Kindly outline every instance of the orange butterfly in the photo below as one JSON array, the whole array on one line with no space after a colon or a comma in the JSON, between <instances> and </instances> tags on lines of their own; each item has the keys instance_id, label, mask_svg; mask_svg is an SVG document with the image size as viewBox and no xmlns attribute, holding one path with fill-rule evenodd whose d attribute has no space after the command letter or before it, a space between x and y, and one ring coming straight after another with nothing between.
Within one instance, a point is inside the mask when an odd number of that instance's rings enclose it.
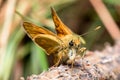
<instances>
[{"instance_id":1,"label":"orange butterfly","mask_svg":"<svg viewBox=\"0 0 120 80\"><path fill-rule=\"evenodd\" d=\"M52 8L51 7L52 17L55 25L55 29L57 33L58 34L56 34L49 30L45 28L37 26L34 24L27 22L23 22L23 26L27 34L33 41L34 42L39 46L41 47L46 51L47 55L53 55L54 57L54 62L55 66L57 66L61 63L73 64L77 55L83 56L86 49L85 47L82 47L82 44L85 44L85 42L81 36L74 33L65 25L64 24L57 15L54 9Z\"/></svg>"}]
</instances>

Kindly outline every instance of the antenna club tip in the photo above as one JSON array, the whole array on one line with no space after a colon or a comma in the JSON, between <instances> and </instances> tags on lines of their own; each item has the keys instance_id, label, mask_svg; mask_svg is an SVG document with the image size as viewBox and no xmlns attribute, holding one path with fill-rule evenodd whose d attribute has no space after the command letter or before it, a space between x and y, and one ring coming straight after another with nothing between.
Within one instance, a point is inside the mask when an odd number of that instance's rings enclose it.
<instances>
[{"instance_id":1,"label":"antenna club tip","mask_svg":"<svg viewBox=\"0 0 120 80\"><path fill-rule=\"evenodd\" d=\"M101 28L101 26L99 26L94 29L95 30L97 30Z\"/></svg>"}]
</instances>

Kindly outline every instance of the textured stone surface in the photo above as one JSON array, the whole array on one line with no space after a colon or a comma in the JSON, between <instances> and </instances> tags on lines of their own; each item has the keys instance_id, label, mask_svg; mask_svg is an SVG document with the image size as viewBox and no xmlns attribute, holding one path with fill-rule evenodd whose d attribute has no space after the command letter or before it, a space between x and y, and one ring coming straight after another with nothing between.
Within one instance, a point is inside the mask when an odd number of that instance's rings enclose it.
<instances>
[{"instance_id":1,"label":"textured stone surface","mask_svg":"<svg viewBox=\"0 0 120 80\"><path fill-rule=\"evenodd\" d=\"M102 51L95 51L91 52L89 51L87 52L85 57L83 58L85 59L80 59L79 57L77 58L76 59L75 63L73 67L70 66L72 65L62 65L61 63L61 65L57 67L53 67L49 68L49 70L40 74L41 75L36 75L34 74L28 77L27 76L27 80L120 80L120 67L119 69L120 63L120 42L117 42L114 46L110 46L109 44L106 45L104 50ZM20 80L24 80L23 78Z\"/></svg>"}]
</instances>

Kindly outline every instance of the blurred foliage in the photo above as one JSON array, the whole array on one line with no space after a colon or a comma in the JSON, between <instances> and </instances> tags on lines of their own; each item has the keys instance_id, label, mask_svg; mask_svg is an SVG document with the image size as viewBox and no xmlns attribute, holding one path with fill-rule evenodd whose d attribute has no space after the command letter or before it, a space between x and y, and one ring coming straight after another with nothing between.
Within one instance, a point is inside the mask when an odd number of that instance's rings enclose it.
<instances>
[{"instance_id":1,"label":"blurred foliage","mask_svg":"<svg viewBox=\"0 0 120 80\"><path fill-rule=\"evenodd\" d=\"M104 2L115 5L120 5L120 0L104 0Z\"/></svg>"},{"instance_id":2,"label":"blurred foliage","mask_svg":"<svg viewBox=\"0 0 120 80\"><path fill-rule=\"evenodd\" d=\"M1 60L0 65L0 80L7 80L9 79L14 80L20 78L21 76L26 77L32 74L38 74L48 69L49 64L48 64L46 55L40 47L36 46L24 32L23 28L22 30L21 27L21 22L25 21L29 21L41 26L45 27L53 31L54 31L54 25L52 19L51 21L51 17L50 6L53 6L56 10L58 14L64 23L72 29L75 33L80 34L80 35L93 29L98 26L102 26L102 28L98 31L93 32L88 34L88 35L83 36L85 39L87 43L86 45L88 49L102 49L104 45L105 42L109 42L113 44L113 41L110 36L105 29L104 26L99 18L91 5L88 0L63 0L65 1L57 0L33 0L35 1L27 0L16 0L16 4L14 8L16 11L20 13L19 15L13 14L13 18L11 22L11 29L8 37L9 37L6 43L7 43L7 47L5 49L6 52L1 54L4 55L3 63ZM120 5L119 7L120 1L118 0L104 0L105 3L109 10L113 16L118 25L120 25L120 20L118 16L120 16L120 11L119 13ZM4 0L1 2L2 4L0 7L1 11L1 15L0 18L4 20L0 20L0 31L2 32L4 26L2 25L7 21L4 21L7 3L7 2L8 1ZM21 66L20 66L17 64L21 64ZM4 34L5 34L6 37L6 31ZM0 37L1 39L2 41L2 37ZM15 73L19 73L18 75ZM23 16L25 17L21 17L21 16ZM1 44L0 45L2 48Z\"/></svg>"}]
</instances>

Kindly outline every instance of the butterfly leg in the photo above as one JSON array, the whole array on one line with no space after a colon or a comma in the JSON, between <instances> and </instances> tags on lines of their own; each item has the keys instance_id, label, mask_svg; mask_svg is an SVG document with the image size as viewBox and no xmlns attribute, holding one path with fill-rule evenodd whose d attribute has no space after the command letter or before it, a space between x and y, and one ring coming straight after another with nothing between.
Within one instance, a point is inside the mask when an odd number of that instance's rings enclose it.
<instances>
[{"instance_id":1,"label":"butterfly leg","mask_svg":"<svg viewBox=\"0 0 120 80\"><path fill-rule=\"evenodd\" d=\"M79 54L81 57L81 65L84 66L83 61L86 51L86 49L87 48L84 47L80 48L79 53Z\"/></svg>"},{"instance_id":2,"label":"butterfly leg","mask_svg":"<svg viewBox=\"0 0 120 80\"><path fill-rule=\"evenodd\" d=\"M74 65L75 60L76 59L72 60L71 67L71 69L73 69L73 65Z\"/></svg>"},{"instance_id":3,"label":"butterfly leg","mask_svg":"<svg viewBox=\"0 0 120 80\"><path fill-rule=\"evenodd\" d=\"M86 48L85 47L81 47L83 48L80 48L79 52L81 57L83 58L85 55Z\"/></svg>"},{"instance_id":4,"label":"butterfly leg","mask_svg":"<svg viewBox=\"0 0 120 80\"><path fill-rule=\"evenodd\" d=\"M62 53L63 52L58 53L56 61L57 59L57 61L54 65L54 66L58 66L60 63L62 59L63 54Z\"/></svg>"}]
</instances>

